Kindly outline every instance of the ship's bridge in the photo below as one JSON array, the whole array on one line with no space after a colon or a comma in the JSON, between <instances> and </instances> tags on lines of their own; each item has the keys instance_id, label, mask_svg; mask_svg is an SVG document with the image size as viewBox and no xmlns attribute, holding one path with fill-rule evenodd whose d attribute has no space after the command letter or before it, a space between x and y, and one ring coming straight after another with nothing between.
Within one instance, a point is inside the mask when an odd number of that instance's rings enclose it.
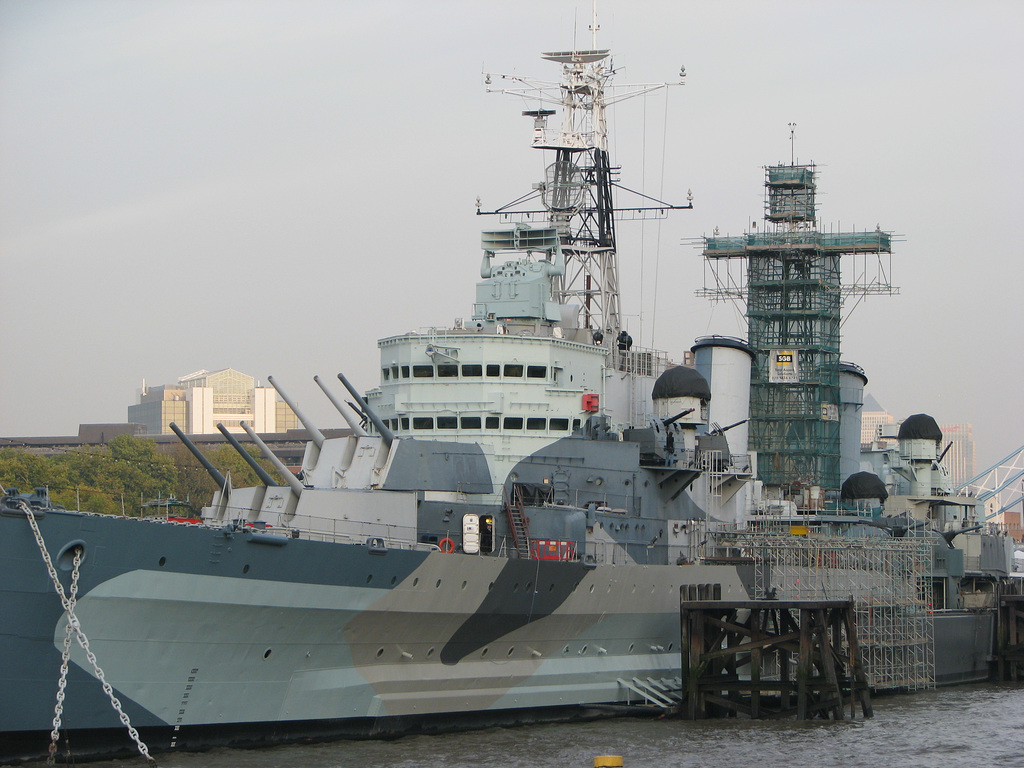
<instances>
[{"instance_id":1,"label":"ship's bridge","mask_svg":"<svg viewBox=\"0 0 1024 768\"><path fill-rule=\"evenodd\" d=\"M547 442L579 432L589 418L602 412L606 348L574 342L551 335L540 336L434 330L381 339L381 375L379 387L366 395L369 403L394 433L424 439L487 441L503 438L531 438Z\"/></svg>"}]
</instances>

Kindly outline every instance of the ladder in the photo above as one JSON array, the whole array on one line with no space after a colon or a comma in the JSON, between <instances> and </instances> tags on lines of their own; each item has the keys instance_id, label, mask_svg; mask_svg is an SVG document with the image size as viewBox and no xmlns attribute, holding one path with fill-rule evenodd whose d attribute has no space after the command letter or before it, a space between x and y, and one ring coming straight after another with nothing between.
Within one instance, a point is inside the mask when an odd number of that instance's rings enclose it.
<instances>
[{"instance_id":1,"label":"ladder","mask_svg":"<svg viewBox=\"0 0 1024 768\"><path fill-rule=\"evenodd\" d=\"M513 486L513 499L510 500L507 489L504 494L504 505L515 547L520 559L531 559L531 544L529 536L528 525L524 512L521 493L519 489Z\"/></svg>"}]
</instances>

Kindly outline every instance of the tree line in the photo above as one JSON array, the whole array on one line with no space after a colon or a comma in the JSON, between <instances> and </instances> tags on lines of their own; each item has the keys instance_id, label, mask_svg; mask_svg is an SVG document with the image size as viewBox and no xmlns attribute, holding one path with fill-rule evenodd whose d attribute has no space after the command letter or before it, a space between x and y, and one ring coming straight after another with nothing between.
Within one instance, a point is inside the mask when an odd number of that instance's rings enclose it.
<instances>
[{"instance_id":1,"label":"tree line","mask_svg":"<svg viewBox=\"0 0 1024 768\"><path fill-rule=\"evenodd\" d=\"M115 437L104 446L80 446L52 456L41 456L20 448L0 448L0 484L4 489L17 488L20 493L30 492L37 487L48 487L51 501L68 509L80 509L97 513L139 515L155 511L149 502L175 500L188 506L176 506L175 516L189 510L193 515L209 503L218 486L184 445L177 445L169 452L160 451L153 440L126 434ZM230 445L221 445L202 452L224 475L230 474L232 486L241 487L261 484L257 476L239 454ZM246 449L273 475L274 471L268 462L259 458L257 448L250 446Z\"/></svg>"}]
</instances>

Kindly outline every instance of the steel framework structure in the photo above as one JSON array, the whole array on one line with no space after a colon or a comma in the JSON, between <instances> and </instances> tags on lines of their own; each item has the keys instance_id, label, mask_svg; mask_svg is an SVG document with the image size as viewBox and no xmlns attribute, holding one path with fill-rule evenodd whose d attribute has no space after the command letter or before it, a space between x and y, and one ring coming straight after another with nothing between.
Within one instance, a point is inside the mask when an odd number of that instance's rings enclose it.
<instances>
[{"instance_id":1,"label":"steel framework structure","mask_svg":"<svg viewBox=\"0 0 1024 768\"><path fill-rule=\"evenodd\" d=\"M749 530L715 535L717 546L731 548L754 560L754 598L803 601L853 599L857 616L858 639L869 683L876 689L916 690L935 686L934 623L932 611L931 544L926 537L897 539L880 538L854 539L828 536L800 537L777 532Z\"/></svg>"},{"instance_id":2,"label":"steel framework structure","mask_svg":"<svg viewBox=\"0 0 1024 768\"><path fill-rule=\"evenodd\" d=\"M808 487L838 489L840 481L840 404L839 377L841 316L845 294L894 293L884 269L879 271L882 279L854 280L852 290L844 289L841 271L843 256L857 254L880 256L891 253L891 234L884 232L823 233L818 230L816 219L816 172L813 165L781 165L766 168L765 218L770 231L734 237L704 237L703 253L717 284L703 293L714 298L745 298L749 346L755 354L751 372L750 442L759 455L758 476L768 486L789 489L783 496L795 495ZM739 280L729 264L741 262Z\"/></svg>"}]
</instances>

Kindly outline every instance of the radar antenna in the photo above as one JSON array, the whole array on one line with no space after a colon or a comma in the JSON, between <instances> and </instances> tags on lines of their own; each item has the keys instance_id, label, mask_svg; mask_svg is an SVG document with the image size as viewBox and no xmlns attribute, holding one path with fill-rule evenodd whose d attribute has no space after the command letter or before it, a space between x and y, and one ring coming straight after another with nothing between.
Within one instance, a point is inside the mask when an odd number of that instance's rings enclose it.
<instances>
[{"instance_id":1,"label":"radar antenna","mask_svg":"<svg viewBox=\"0 0 1024 768\"><path fill-rule=\"evenodd\" d=\"M565 274L554 279L555 301L581 306L580 327L592 329L596 343L608 347L614 360L628 352L618 341L623 330L620 311L615 219L628 212L635 219L664 217L669 210L692 208L692 201L678 207L618 185L617 170L611 163L608 149L607 106L667 87L667 83L612 86L609 81L615 73L610 61L610 50L596 47L596 3L591 29L594 45L593 49L547 52L541 58L562 65L562 78L559 82L543 81L512 75L487 75L488 92L496 80L508 81L509 87L495 90L521 97L533 106L521 113L534 121L532 147L554 152L554 161L546 167L544 181L534 185L534 192L493 211L477 210L481 214L501 215L509 220L528 221L543 217L558 231L566 261ZM613 189L617 187L640 197L646 202L635 208L614 208ZM549 128L547 122L557 107L562 109L561 127ZM520 205L539 198L542 209L524 210Z\"/></svg>"}]
</instances>

